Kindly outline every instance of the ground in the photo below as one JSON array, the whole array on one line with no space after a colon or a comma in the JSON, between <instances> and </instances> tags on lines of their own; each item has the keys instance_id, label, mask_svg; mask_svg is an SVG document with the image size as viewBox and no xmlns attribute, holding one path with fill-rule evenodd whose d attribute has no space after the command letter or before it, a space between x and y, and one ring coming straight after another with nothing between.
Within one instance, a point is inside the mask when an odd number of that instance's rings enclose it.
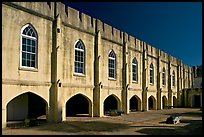
<instances>
[{"instance_id":1,"label":"ground","mask_svg":"<svg viewBox=\"0 0 204 137\"><path fill-rule=\"evenodd\" d=\"M202 113L201 109L191 108L172 108L174 109L156 110L152 110L145 112L132 112L129 114L123 114L120 116L116 116L96 117L90 118L92 117L67 117L67 120L65 122L54 124L50 124L46 123L39 126L30 127L12 128L8 128L2 129L2 134L5 135L202 135ZM177 114L180 115L180 123L176 124L165 124L166 118L173 114Z\"/></svg>"}]
</instances>

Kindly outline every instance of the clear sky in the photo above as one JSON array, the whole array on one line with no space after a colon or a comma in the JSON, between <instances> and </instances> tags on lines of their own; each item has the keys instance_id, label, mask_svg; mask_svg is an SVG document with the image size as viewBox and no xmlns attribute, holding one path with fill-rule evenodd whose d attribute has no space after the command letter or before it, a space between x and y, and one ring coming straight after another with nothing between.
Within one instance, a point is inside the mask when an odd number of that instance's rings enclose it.
<instances>
[{"instance_id":1,"label":"clear sky","mask_svg":"<svg viewBox=\"0 0 204 137\"><path fill-rule=\"evenodd\" d=\"M67 5L84 13L95 18L99 19L103 22L131 35L134 37L146 42L150 45L159 49L181 60L185 64L191 66L196 66L202 64L202 2L66 2L66 6Z\"/></svg>"}]
</instances>

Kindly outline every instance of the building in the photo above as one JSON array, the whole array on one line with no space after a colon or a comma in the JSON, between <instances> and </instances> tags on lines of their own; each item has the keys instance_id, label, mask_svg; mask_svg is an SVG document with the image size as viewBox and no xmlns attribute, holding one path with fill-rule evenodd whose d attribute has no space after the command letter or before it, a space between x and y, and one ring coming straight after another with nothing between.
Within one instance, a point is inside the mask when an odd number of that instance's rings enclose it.
<instances>
[{"instance_id":1,"label":"building","mask_svg":"<svg viewBox=\"0 0 204 137\"><path fill-rule=\"evenodd\" d=\"M192 68L182 63L182 61L150 45L145 42L131 36L97 19L93 18L70 7L67 7L61 3L31 2L3 2L2 5L2 127L6 127L8 121L24 120L26 118L38 117L45 114L47 121L53 122L64 121L68 115L85 114L89 116L103 117L109 109L117 109L123 111L126 115L131 111L147 111L152 109L157 110L163 109L167 106L179 107L185 104L183 94L187 89L192 87Z\"/></svg>"},{"instance_id":2,"label":"building","mask_svg":"<svg viewBox=\"0 0 204 137\"><path fill-rule=\"evenodd\" d=\"M187 102L186 101L187 107L191 107L202 108L202 65L198 67L197 66L193 66L193 78L192 87L191 89L187 89L186 93L185 94L187 98L185 99Z\"/></svg>"}]
</instances>

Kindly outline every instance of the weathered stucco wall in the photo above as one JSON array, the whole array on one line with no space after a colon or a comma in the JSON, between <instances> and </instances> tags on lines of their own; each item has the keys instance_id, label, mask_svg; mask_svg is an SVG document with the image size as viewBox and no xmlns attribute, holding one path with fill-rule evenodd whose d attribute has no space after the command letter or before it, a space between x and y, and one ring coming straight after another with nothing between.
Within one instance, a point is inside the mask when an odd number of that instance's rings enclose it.
<instances>
[{"instance_id":1,"label":"weathered stucco wall","mask_svg":"<svg viewBox=\"0 0 204 137\"><path fill-rule=\"evenodd\" d=\"M58 113L47 113L53 117L57 117L62 120L66 120L66 103L69 99L78 94L82 94L90 103L89 114L92 116L103 116L104 105L104 101L108 96L113 95L116 99L118 103L118 109L123 110L129 114L130 99L135 95L141 102L140 110L148 110L148 98L153 97L155 101L154 108L161 109L162 97L165 96L168 100L173 100L173 95L180 100L181 90L185 88L191 88L192 85L191 68L184 64L179 60L158 49L103 22L62 4L57 1L56 18L54 18L54 3L38 2L4 2L2 5L2 127L6 126L6 105L16 97L21 95L27 92L31 92L39 96L46 101L48 108ZM20 62L21 32L22 27L27 24L31 24L37 32L37 54L38 56L36 69L26 69L21 67ZM79 75L74 73L74 49L75 45L78 40L82 41L85 47L85 74ZM116 78L111 80L108 76L108 55L112 49L116 56ZM136 57L138 64L138 82L132 81L132 60ZM151 62L154 67L154 83L150 85L150 67ZM166 85L162 87L162 70L165 66L166 76ZM169 79L172 75L173 71L175 72L175 86L169 85ZM56 35L54 30L54 23L55 19L57 20L56 24ZM170 76L167 74L170 68ZM57 44L53 43L55 38ZM52 104L57 105L56 109ZM172 106L172 101L168 103ZM146 69L146 73L142 71ZM54 64L55 60L58 63ZM56 49L52 49L56 46Z\"/></svg>"}]
</instances>

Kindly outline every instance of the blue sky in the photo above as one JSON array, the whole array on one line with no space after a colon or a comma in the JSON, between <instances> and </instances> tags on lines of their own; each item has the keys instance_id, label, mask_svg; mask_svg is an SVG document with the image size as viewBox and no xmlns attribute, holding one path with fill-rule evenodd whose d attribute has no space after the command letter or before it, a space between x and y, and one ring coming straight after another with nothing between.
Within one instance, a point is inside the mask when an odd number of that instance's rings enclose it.
<instances>
[{"instance_id":1,"label":"blue sky","mask_svg":"<svg viewBox=\"0 0 204 137\"><path fill-rule=\"evenodd\" d=\"M66 4L71 7L76 9L88 15L101 20L102 22L106 23L143 41L154 47L158 48L167 53L181 60L185 64L191 66L196 66L202 64L202 2L67 2Z\"/></svg>"}]
</instances>

